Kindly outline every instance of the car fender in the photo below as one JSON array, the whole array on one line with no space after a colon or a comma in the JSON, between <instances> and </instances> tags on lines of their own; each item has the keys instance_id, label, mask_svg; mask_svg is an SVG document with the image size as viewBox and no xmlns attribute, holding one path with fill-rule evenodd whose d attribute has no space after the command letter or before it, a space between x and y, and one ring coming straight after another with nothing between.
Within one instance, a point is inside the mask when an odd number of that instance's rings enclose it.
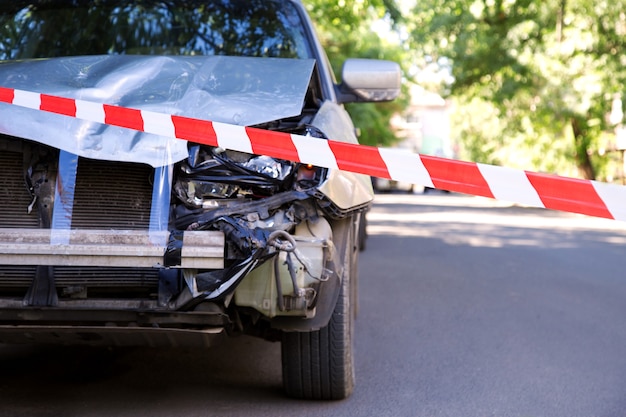
<instances>
[{"instance_id":1,"label":"car fender","mask_svg":"<svg viewBox=\"0 0 626 417\"><path fill-rule=\"evenodd\" d=\"M361 208L370 203L374 197L370 176L335 169L331 169L326 179L318 188L320 192L342 210ZM331 101L325 101L313 121L313 125L324 133L329 139L354 144L358 144L354 126L344 107Z\"/></svg>"}]
</instances>

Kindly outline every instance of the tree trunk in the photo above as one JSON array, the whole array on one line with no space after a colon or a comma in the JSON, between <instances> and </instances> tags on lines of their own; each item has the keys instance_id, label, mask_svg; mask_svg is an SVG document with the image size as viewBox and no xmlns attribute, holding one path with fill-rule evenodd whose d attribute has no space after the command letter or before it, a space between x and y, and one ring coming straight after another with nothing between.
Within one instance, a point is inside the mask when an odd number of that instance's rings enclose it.
<instances>
[{"instance_id":1,"label":"tree trunk","mask_svg":"<svg viewBox=\"0 0 626 417\"><path fill-rule=\"evenodd\" d=\"M572 130L575 143L575 161L578 169L585 179L594 180L596 174L588 151L589 149L590 139L587 135L586 120L572 116L571 121Z\"/></svg>"},{"instance_id":2,"label":"tree trunk","mask_svg":"<svg viewBox=\"0 0 626 417\"><path fill-rule=\"evenodd\" d=\"M560 43L563 41L563 32L565 24L565 12L566 8L567 0L561 0L557 12L556 32L557 34L557 42Z\"/></svg>"}]
</instances>

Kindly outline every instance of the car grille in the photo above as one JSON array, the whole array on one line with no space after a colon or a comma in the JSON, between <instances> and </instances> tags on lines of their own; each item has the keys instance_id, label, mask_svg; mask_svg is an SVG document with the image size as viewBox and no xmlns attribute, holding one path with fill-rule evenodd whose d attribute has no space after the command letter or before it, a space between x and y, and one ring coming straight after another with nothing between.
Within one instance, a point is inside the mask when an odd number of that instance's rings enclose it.
<instances>
[{"instance_id":1,"label":"car grille","mask_svg":"<svg viewBox=\"0 0 626 417\"><path fill-rule=\"evenodd\" d=\"M39 223L36 211L28 215L27 209L32 199L28 191L24 177L24 172L21 152L16 152L0 150L0 179L2 186L0 189L0 227L13 228L37 228Z\"/></svg>"},{"instance_id":2,"label":"car grille","mask_svg":"<svg viewBox=\"0 0 626 417\"><path fill-rule=\"evenodd\" d=\"M149 226L152 191L151 178L153 170L149 166L136 164L92 160L81 158L79 161L71 228L76 229L120 229L147 230Z\"/></svg>"},{"instance_id":3,"label":"car grille","mask_svg":"<svg viewBox=\"0 0 626 417\"><path fill-rule=\"evenodd\" d=\"M71 228L76 229L117 229L148 230L150 223L153 169L146 165L92 160L80 157L78 164ZM53 269L59 297L74 297L78 294L90 297L121 298L154 297L158 287L158 270L153 268L103 268L58 266ZM13 139L0 137L0 183L4 185L0 189L0 228L39 228L39 223L36 205L30 214L27 209L32 199L26 185L24 170L23 152L19 143ZM24 296L32 282L37 267L20 265L0 265L0 297Z\"/></svg>"}]
</instances>

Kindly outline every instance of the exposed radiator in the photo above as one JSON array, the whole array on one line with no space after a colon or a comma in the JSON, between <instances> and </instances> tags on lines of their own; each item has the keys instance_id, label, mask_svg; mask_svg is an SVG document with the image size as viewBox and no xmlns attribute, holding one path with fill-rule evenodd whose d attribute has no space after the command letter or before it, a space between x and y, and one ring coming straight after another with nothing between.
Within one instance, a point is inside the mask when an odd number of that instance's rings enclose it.
<instances>
[{"instance_id":1,"label":"exposed radiator","mask_svg":"<svg viewBox=\"0 0 626 417\"><path fill-rule=\"evenodd\" d=\"M78 163L78 169L74 207L72 217L72 229L122 229L147 230L149 226L152 192L152 180L153 170L151 166L127 163L92 160L81 158Z\"/></svg>"},{"instance_id":2,"label":"exposed radiator","mask_svg":"<svg viewBox=\"0 0 626 417\"><path fill-rule=\"evenodd\" d=\"M79 297L86 295L92 298L152 298L156 296L158 285L158 271L153 268L104 268L82 267L54 267L55 280L59 297ZM30 286L36 270L35 266L9 265L0 265L0 297L6 296L22 298Z\"/></svg>"},{"instance_id":3,"label":"exposed radiator","mask_svg":"<svg viewBox=\"0 0 626 417\"><path fill-rule=\"evenodd\" d=\"M71 226L74 229L120 229L145 230L149 228L152 191L153 169L146 165L101 161L79 158ZM90 297L151 297L157 293L158 281L158 271L153 268L109 268L67 267L55 267L55 280L59 297L74 296L82 290ZM26 185L22 144L28 142L0 136L0 228L21 228L32 229L40 227L36 205L29 215L28 208L32 200ZM22 265L0 265L0 297L23 297L31 284L35 273L35 267Z\"/></svg>"},{"instance_id":4,"label":"exposed radiator","mask_svg":"<svg viewBox=\"0 0 626 417\"><path fill-rule=\"evenodd\" d=\"M17 152L4 150L0 150L0 227L13 228L37 228L39 223L36 209L30 214L28 214L28 207L32 200L29 193L25 182L22 152Z\"/></svg>"}]
</instances>

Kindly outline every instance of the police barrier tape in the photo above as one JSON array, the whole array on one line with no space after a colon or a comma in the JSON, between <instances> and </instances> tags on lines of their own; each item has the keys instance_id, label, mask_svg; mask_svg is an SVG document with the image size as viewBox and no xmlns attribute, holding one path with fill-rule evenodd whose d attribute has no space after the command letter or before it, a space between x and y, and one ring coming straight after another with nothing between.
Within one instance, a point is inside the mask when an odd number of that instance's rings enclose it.
<instances>
[{"instance_id":1,"label":"police barrier tape","mask_svg":"<svg viewBox=\"0 0 626 417\"><path fill-rule=\"evenodd\" d=\"M593 181L571 178L405 152L393 149L373 147L209 121L44 94L9 88L0 87L0 102L86 120L238 151L269 156L334 169L344 170L362 174L478 196L487 197L525 205L626 221L626 187Z\"/></svg>"}]
</instances>

